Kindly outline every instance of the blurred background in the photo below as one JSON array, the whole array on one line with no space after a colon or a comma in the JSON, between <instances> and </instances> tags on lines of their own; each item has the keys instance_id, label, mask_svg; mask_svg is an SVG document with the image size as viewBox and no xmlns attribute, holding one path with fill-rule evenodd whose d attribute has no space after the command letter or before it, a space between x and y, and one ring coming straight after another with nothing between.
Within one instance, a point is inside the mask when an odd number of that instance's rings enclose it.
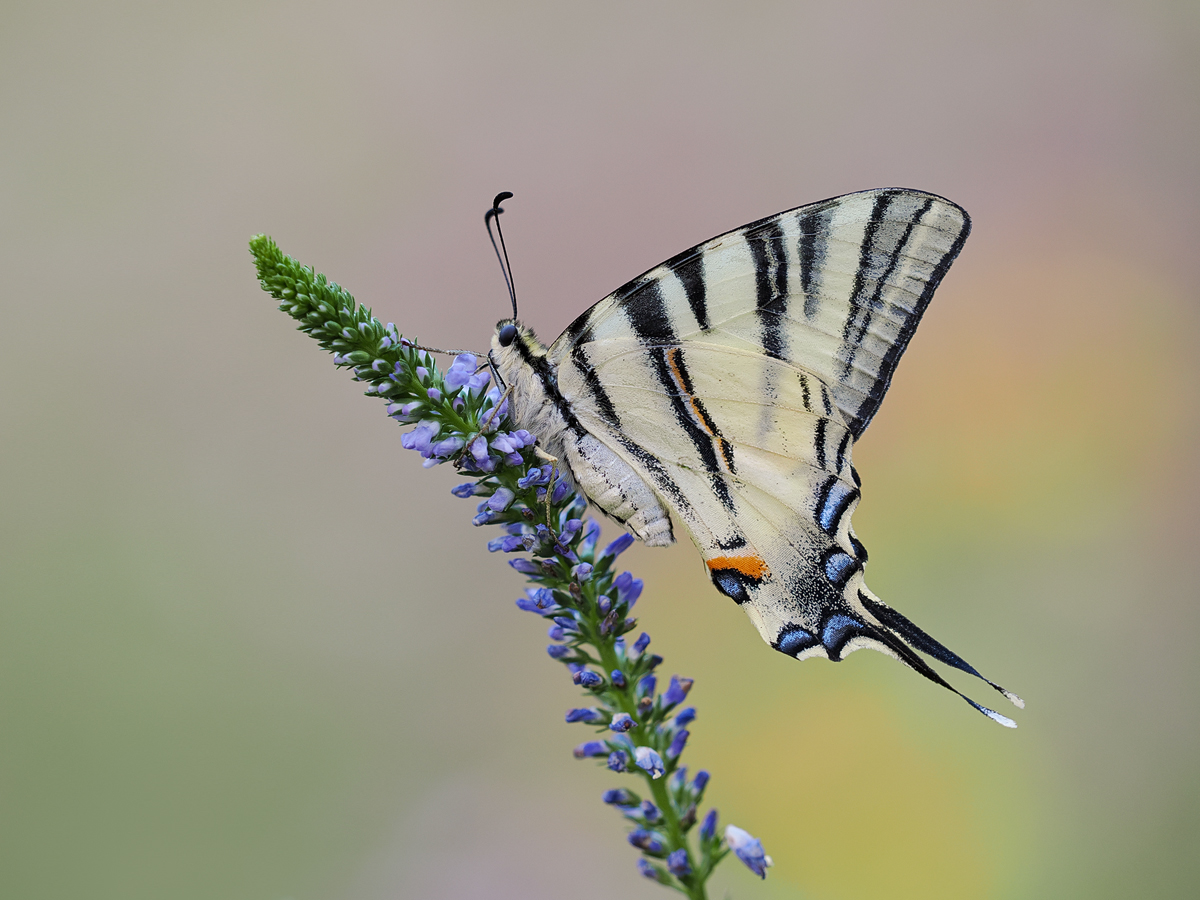
<instances>
[{"instance_id":1,"label":"blurred background","mask_svg":"<svg viewBox=\"0 0 1200 900\"><path fill-rule=\"evenodd\" d=\"M1200 610L1197 597L1200 213L1200 8L1191 2L829 3L39 3L7 1L0 10L0 449L0 895L15 898L290 900L663 897L639 877L618 816L598 799L618 779L569 755L587 729L561 723L578 692L544 652L544 626L512 605L522 581L485 547L449 467L428 471L400 447L401 430L259 291L245 243L263 231L411 335L440 346L483 348L508 302L481 218L496 191L515 191L505 223L524 318L548 341L597 298L676 252L747 221L844 192L897 184L945 194L971 211L975 231L935 299L855 460L866 488L854 525L871 553L868 580L877 594L1029 702L1012 733L878 653L800 665L768 649L736 607L710 587L691 544L622 557L648 585L638 610L670 672L696 677L690 764L714 772L709 797L723 816L760 836L777 864L763 884L734 861L714 880L713 898L1103 898L1192 896L1200 871Z\"/></svg>"}]
</instances>

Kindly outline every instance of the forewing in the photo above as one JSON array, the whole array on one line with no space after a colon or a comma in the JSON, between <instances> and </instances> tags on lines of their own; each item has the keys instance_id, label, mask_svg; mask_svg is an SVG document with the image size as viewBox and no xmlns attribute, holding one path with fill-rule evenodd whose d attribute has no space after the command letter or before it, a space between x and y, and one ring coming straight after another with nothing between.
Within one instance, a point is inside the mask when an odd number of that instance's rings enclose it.
<instances>
[{"instance_id":1,"label":"forewing","mask_svg":"<svg viewBox=\"0 0 1200 900\"><path fill-rule=\"evenodd\" d=\"M635 337L645 345L678 345L693 341L769 357L803 368L829 387L832 402L855 438L863 432L880 405L899 360L935 290L968 236L970 219L962 208L936 195L905 189L882 189L847 195L791 210L729 232L686 251L623 286L579 317L549 350L551 363L560 364L584 344Z\"/></svg>"}]
</instances>

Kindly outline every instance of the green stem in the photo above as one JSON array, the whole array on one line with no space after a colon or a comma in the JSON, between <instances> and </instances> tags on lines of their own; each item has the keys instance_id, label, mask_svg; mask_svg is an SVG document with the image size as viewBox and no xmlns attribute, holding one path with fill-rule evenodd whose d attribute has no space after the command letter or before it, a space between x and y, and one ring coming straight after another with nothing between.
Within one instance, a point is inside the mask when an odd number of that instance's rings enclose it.
<instances>
[{"instance_id":1,"label":"green stem","mask_svg":"<svg viewBox=\"0 0 1200 900\"><path fill-rule=\"evenodd\" d=\"M670 850L690 849L668 791L666 782L669 773L665 772L656 780L647 773L642 773L655 802L664 818ZM611 641L600 639L595 642L604 667L608 672L621 668ZM706 900L707 895L703 882L696 871L688 880L691 884L676 878L682 886L682 891L692 900ZM621 710L637 720L638 711L632 696L636 687L631 681L626 689L616 692ZM697 865L700 860L693 858ZM647 726L639 724L639 729Z\"/></svg>"}]
</instances>

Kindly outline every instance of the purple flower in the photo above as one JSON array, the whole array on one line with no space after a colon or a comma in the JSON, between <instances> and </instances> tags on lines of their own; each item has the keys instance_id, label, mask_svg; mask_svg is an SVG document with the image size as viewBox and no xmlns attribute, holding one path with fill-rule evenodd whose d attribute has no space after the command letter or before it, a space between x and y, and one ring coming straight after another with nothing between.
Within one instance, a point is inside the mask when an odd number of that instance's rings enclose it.
<instances>
[{"instance_id":1,"label":"purple flower","mask_svg":"<svg viewBox=\"0 0 1200 900\"><path fill-rule=\"evenodd\" d=\"M656 676L649 674L640 679L637 688L637 694L641 697L653 697L656 686Z\"/></svg>"},{"instance_id":2,"label":"purple flower","mask_svg":"<svg viewBox=\"0 0 1200 900\"><path fill-rule=\"evenodd\" d=\"M693 684L693 679L687 678L680 679L678 676L672 676L668 689L663 696L664 704L668 707L672 707L677 705L685 699Z\"/></svg>"},{"instance_id":3,"label":"purple flower","mask_svg":"<svg viewBox=\"0 0 1200 900\"><path fill-rule=\"evenodd\" d=\"M494 431L499 425L506 415L509 406L507 397L501 402L501 390L497 387L493 387L487 392L486 396L491 402L489 407L494 407L497 402L500 402L499 408L493 416L490 411L482 417L487 421L486 431Z\"/></svg>"},{"instance_id":4,"label":"purple flower","mask_svg":"<svg viewBox=\"0 0 1200 900\"><path fill-rule=\"evenodd\" d=\"M472 496L475 492L476 485L472 482L460 484L451 489L451 493L455 496L461 498L466 498Z\"/></svg>"},{"instance_id":5,"label":"purple flower","mask_svg":"<svg viewBox=\"0 0 1200 900\"><path fill-rule=\"evenodd\" d=\"M529 560L524 558L509 560L509 565L522 574L531 575L543 575L541 567Z\"/></svg>"},{"instance_id":6,"label":"purple flower","mask_svg":"<svg viewBox=\"0 0 1200 900\"><path fill-rule=\"evenodd\" d=\"M560 659L570 654L571 648L562 644L553 644L547 646L547 653L553 658Z\"/></svg>"},{"instance_id":7,"label":"purple flower","mask_svg":"<svg viewBox=\"0 0 1200 900\"><path fill-rule=\"evenodd\" d=\"M616 789L611 789L605 792L602 799L604 803L612 805L630 807L638 804L638 798L625 788L620 788Z\"/></svg>"},{"instance_id":8,"label":"purple flower","mask_svg":"<svg viewBox=\"0 0 1200 900\"><path fill-rule=\"evenodd\" d=\"M627 684L626 676L624 674L619 668L611 672L610 679L615 688L624 689Z\"/></svg>"},{"instance_id":9,"label":"purple flower","mask_svg":"<svg viewBox=\"0 0 1200 900\"><path fill-rule=\"evenodd\" d=\"M683 751L690 733L686 730L680 730L675 735L670 746L667 751L668 758L677 758Z\"/></svg>"},{"instance_id":10,"label":"purple flower","mask_svg":"<svg viewBox=\"0 0 1200 900\"><path fill-rule=\"evenodd\" d=\"M600 556L601 559L610 557L614 558L627 549L634 543L635 538L630 533L624 533L604 548Z\"/></svg>"},{"instance_id":11,"label":"purple flower","mask_svg":"<svg viewBox=\"0 0 1200 900\"><path fill-rule=\"evenodd\" d=\"M607 762L608 768L615 772L625 772L628 768L628 755L622 750L612 751Z\"/></svg>"},{"instance_id":12,"label":"purple flower","mask_svg":"<svg viewBox=\"0 0 1200 900\"><path fill-rule=\"evenodd\" d=\"M515 498L514 492L507 488L501 487L496 489L492 497L488 499L487 504L489 508L496 512L502 512L510 506Z\"/></svg>"},{"instance_id":13,"label":"purple flower","mask_svg":"<svg viewBox=\"0 0 1200 900\"><path fill-rule=\"evenodd\" d=\"M657 855L662 853L664 849L662 841L653 833L644 829L638 828L628 834L627 838L630 844L648 853Z\"/></svg>"},{"instance_id":14,"label":"purple flower","mask_svg":"<svg viewBox=\"0 0 1200 900\"><path fill-rule=\"evenodd\" d=\"M682 728L694 720L696 716L696 711L694 707L688 707L683 710L675 717L674 724L677 728Z\"/></svg>"},{"instance_id":15,"label":"purple flower","mask_svg":"<svg viewBox=\"0 0 1200 900\"><path fill-rule=\"evenodd\" d=\"M491 552L501 551L506 552L514 552L525 548L521 537L506 535L501 537L490 540L487 545L488 550Z\"/></svg>"},{"instance_id":16,"label":"purple flower","mask_svg":"<svg viewBox=\"0 0 1200 900\"><path fill-rule=\"evenodd\" d=\"M634 644L632 649L634 653L639 655L644 652L652 640L647 633L643 632Z\"/></svg>"},{"instance_id":17,"label":"purple flower","mask_svg":"<svg viewBox=\"0 0 1200 900\"><path fill-rule=\"evenodd\" d=\"M447 387L452 390L460 388L468 384L474 378L477 367L477 359L473 354L464 353L457 356L454 362L444 373L444 381Z\"/></svg>"},{"instance_id":18,"label":"purple flower","mask_svg":"<svg viewBox=\"0 0 1200 900\"><path fill-rule=\"evenodd\" d=\"M667 858L667 862L668 870L674 875L678 877L683 877L691 874L692 870L688 858L688 853L686 848L681 848L669 854Z\"/></svg>"},{"instance_id":19,"label":"purple flower","mask_svg":"<svg viewBox=\"0 0 1200 900\"><path fill-rule=\"evenodd\" d=\"M766 856L760 840L731 824L726 826L724 836L726 842L740 860L756 874L765 879L766 870L772 863L770 857Z\"/></svg>"},{"instance_id":20,"label":"purple flower","mask_svg":"<svg viewBox=\"0 0 1200 900\"><path fill-rule=\"evenodd\" d=\"M415 450L427 456L432 441L436 436L440 428L439 423L423 420L411 431L402 436L401 443L404 449Z\"/></svg>"},{"instance_id":21,"label":"purple flower","mask_svg":"<svg viewBox=\"0 0 1200 900\"><path fill-rule=\"evenodd\" d=\"M605 743L600 741L588 741L574 748L573 753L574 757L578 759L591 757L606 756L609 754L609 750Z\"/></svg>"},{"instance_id":22,"label":"purple flower","mask_svg":"<svg viewBox=\"0 0 1200 900\"><path fill-rule=\"evenodd\" d=\"M571 573L573 580L580 582L586 582L591 576L594 567L587 563L580 563L572 568Z\"/></svg>"},{"instance_id":23,"label":"purple flower","mask_svg":"<svg viewBox=\"0 0 1200 900\"><path fill-rule=\"evenodd\" d=\"M421 411L424 405L420 402L415 401L411 402L390 404L387 408L387 414L401 423L404 424L411 422L416 415Z\"/></svg>"},{"instance_id":24,"label":"purple flower","mask_svg":"<svg viewBox=\"0 0 1200 900\"><path fill-rule=\"evenodd\" d=\"M637 860L639 870L643 877L654 880L660 883L666 883L666 875L642 857Z\"/></svg>"},{"instance_id":25,"label":"purple flower","mask_svg":"<svg viewBox=\"0 0 1200 900\"><path fill-rule=\"evenodd\" d=\"M697 774L693 782L693 789L698 795L703 792L709 780L710 776L708 772L704 770L700 770Z\"/></svg>"},{"instance_id":26,"label":"purple flower","mask_svg":"<svg viewBox=\"0 0 1200 900\"><path fill-rule=\"evenodd\" d=\"M599 675L593 672L587 670L583 670L574 674L573 679L574 683L586 688L593 688L598 687L603 684L603 678Z\"/></svg>"},{"instance_id":27,"label":"purple flower","mask_svg":"<svg viewBox=\"0 0 1200 900\"><path fill-rule=\"evenodd\" d=\"M432 445L430 449L433 456L437 457L448 458L459 451L464 445L463 438L453 435Z\"/></svg>"},{"instance_id":28,"label":"purple flower","mask_svg":"<svg viewBox=\"0 0 1200 900\"><path fill-rule=\"evenodd\" d=\"M566 713L565 721L568 723L580 722L591 723L598 723L603 721L605 716L599 709L593 708L573 708Z\"/></svg>"},{"instance_id":29,"label":"purple flower","mask_svg":"<svg viewBox=\"0 0 1200 900\"><path fill-rule=\"evenodd\" d=\"M432 387L427 390L427 394L430 400L432 400L436 402L442 399L441 391L436 388Z\"/></svg>"},{"instance_id":30,"label":"purple flower","mask_svg":"<svg viewBox=\"0 0 1200 900\"><path fill-rule=\"evenodd\" d=\"M627 732L639 724L627 713L619 712L614 715L609 726L610 730L620 733Z\"/></svg>"},{"instance_id":31,"label":"purple flower","mask_svg":"<svg viewBox=\"0 0 1200 900\"><path fill-rule=\"evenodd\" d=\"M717 809L711 808L704 819L700 829L700 837L702 841L709 841L714 837L718 816Z\"/></svg>"},{"instance_id":32,"label":"purple flower","mask_svg":"<svg viewBox=\"0 0 1200 900\"><path fill-rule=\"evenodd\" d=\"M542 615L552 615L557 613L560 609L554 600L552 592L546 588L528 589L528 597L517 598L516 604L520 609Z\"/></svg>"},{"instance_id":33,"label":"purple flower","mask_svg":"<svg viewBox=\"0 0 1200 900\"><path fill-rule=\"evenodd\" d=\"M583 536L578 547L578 552L582 555L586 556L593 551L600 532L600 525L593 519L588 519L583 530Z\"/></svg>"},{"instance_id":34,"label":"purple flower","mask_svg":"<svg viewBox=\"0 0 1200 900\"><path fill-rule=\"evenodd\" d=\"M643 584L642 580L633 578L632 574L626 571L617 577L614 582L618 595L618 601L632 608L642 592Z\"/></svg>"},{"instance_id":35,"label":"purple flower","mask_svg":"<svg viewBox=\"0 0 1200 900\"><path fill-rule=\"evenodd\" d=\"M429 370L424 366L416 366L415 371L416 377L423 382L429 378Z\"/></svg>"},{"instance_id":36,"label":"purple flower","mask_svg":"<svg viewBox=\"0 0 1200 900\"><path fill-rule=\"evenodd\" d=\"M523 489L546 484L549 480L552 467L548 465L543 467L536 467L529 470L527 475L519 479L517 483L519 488Z\"/></svg>"},{"instance_id":37,"label":"purple flower","mask_svg":"<svg viewBox=\"0 0 1200 900\"><path fill-rule=\"evenodd\" d=\"M570 488L568 484L565 480L559 480L554 487L551 499L552 504L558 504L562 502L569 492Z\"/></svg>"},{"instance_id":38,"label":"purple flower","mask_svg":"<svg viewBox=\"0 0 1200 900\"><path fill-rule=\"evenodd\" d=\"M644 800L641 805L641 809L644 817L647 823L652 824L656 823L661 817L661 813L657 806L650 800Z\"/></svg>"},{"instance_id":39,"label":"purple flower","mask_svg":"<svg viewBox=\"0 0 1200 900\"><path fill-rule=\"evenodd\" d=\"M505 455L513 453L520 449L522 445L519 440L514 440L513 436L507 433L502 432L492 437L489 443L493 450Z\"/></svg>"},{"instance_id":40,"label":"purple flower","mask_svg":"<svg viewBox=\"0 0 1200 900\"><path fill-rule=\"evenodd\" d=\"M488 448L487 441L481 434L472 439L467 448L469 453L477 464L482 464L488 461Z\"/></svg>"},{"instance_id":41,"label":"purple flower","mask_svg":"<svg viewBox=\"0 0 1200 900\"><path fill-rule=\"evenodd\" d=\"M642 746L635 749L635 764L640 768L649 773L653 780L661 777L664 771L664 766L661 756L651 748Z\"/></svg>"}]
</instances>

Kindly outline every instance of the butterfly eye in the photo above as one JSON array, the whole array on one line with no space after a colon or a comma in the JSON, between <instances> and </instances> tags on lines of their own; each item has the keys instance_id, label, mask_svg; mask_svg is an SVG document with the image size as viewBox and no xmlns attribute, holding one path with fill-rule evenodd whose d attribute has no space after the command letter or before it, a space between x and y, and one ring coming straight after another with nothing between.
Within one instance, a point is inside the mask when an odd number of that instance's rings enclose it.
<instances>
[{"instance_id":1,"label":"butterfly eye","mask_svg":"<svg viewBox=\"0 0 1200 900\"><path fill-rule=\"evenodd\" d=\"M511 345L515 339L517 334L517 330L516 326L510 323L503 326L500 330L498 336L499 343L503 347L507 347Z\"/></svg>"}]
</instances>

